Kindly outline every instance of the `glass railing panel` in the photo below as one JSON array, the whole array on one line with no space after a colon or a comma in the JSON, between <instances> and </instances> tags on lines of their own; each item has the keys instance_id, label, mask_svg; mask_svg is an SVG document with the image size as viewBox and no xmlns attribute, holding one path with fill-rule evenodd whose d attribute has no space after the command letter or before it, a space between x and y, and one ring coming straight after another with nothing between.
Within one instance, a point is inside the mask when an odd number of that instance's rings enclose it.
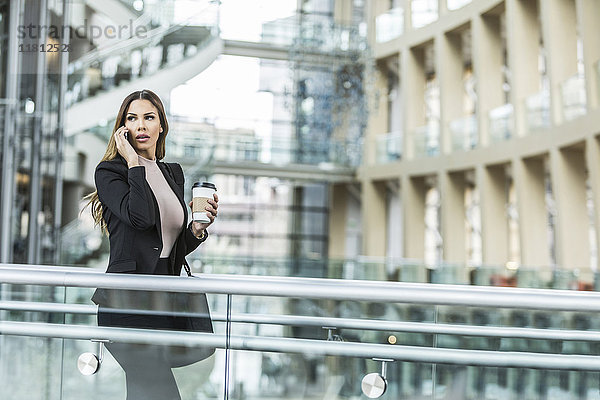
<instances>
[{"instance_id":1,"label":"glass railing panel","mask_svg":"<svg viewBox=\"0 0 600 400\"><path fill-rule=\"evenodd\" d=\"M14 400L43 399L61 399L61 370L63 361L62 352L62 339L52 339L36 337L15 336L1 335L0 340L0 382L2 389L2 398Z\"/></svg>"},{"instance_id":2,"label":"glass railing panel","mask_svg":"<svg viewBox=\"0 0 600 400\"><path fill-rule=\"evenodd\" d=\"M381 164L398 161L402 158L402 144L403 136L401 132L386 133L388 134L379 135L375 138L376 146L376 155L375 159L377 164Z\"/></svg>"},{"instance_id":3,"label":"glass railing panel","mask_svg":"<svg viewBox=\"0 0 600 400\"><path fill-rule=\"evenodd\" d=\"M61 369L63 364L62 349L62 340L49 338L17 336L0 334L0 381L2 398L19 400L34 399L61 399ZM66 294L64 288L32 285L16 285L3 283L0 287L0 298L2 303L13 302L34 304L39 303L62 303ZM0 322L8 321L17 322L42 323L48 322L60 324L64 322L64 316L46 312L34 312L18 309L12 309L3 306L0 310Z\"/></svg>"},{"instance_id":4,"label":"glass railing panel","mask_svg":"<svg viewBox=\"0 0 600 400\"><path fill-rule=\"evenodd\" d=\"M549 355L572 355L597 356L596 332L600 329L600 321L593 312L510 309L500 307L427 305L376 301L330 300L306 297L291 298L256 295L246 296L208 295L214 330L217 335L230 335L233 350L219 349L203 361L173 370L182 399L219 399L226 390L230 399L259 398L361 398L361 379L368 373L381 371L381 362L373 360L364 350L360 357L353 353L358 346L384 346L387 354L396 351L395 346L411 346L421 352L436 348L501 352L543 353ZM599 379L598 372L520 368L516 369L460 365L464 360L464 353L448 366L419 362L389 362L386 373L388 388L384 398L412 397L477 399L482 398L555 398L566 399L597 398ZM116 352L105 352L101 369L94 376L79 375L76 362L81 352L97 352L98 345L87 338L62 340L2 335L0 350L2 393L11 393L11 399L48 398L74 398L88 392L92 399L125 397L126 378L116 359L124 359ZM41 304L91 305L89 298L94 290L87 288L60 288L4 284L1 298L27 299ZM16 314L11 321L49 322L55 327L67 323L70 330L95 326L94 310L58 320L45 320L49 315L62 313L39 312L39 317L18 319ZM159 351L162 340L180 343L176 332L168 333L159 340L155 335L158 331L127 330L127 334ZM159 312L164 309L160 291L147 298L145 291L136 291L137 311ZM589 340L543 339L549 329L591 334ZM341 341L348 346L343 354L326 355L330 347ZM452 334L442 331L448 327L474 329L479 328L478 333ZM529 336L520 336L523 330L499 334L494 328L526 328ZM482 355L473 354L468 362L483 361ZM1 322L7 322L5 302ZM325 281L311 281L315 288ZM176 308L168 312L181 312L186 308ZM511 362L518 353L509 353ZM22 317L35 311L22 312Z\"/></svg>"},{"instance_id":5,"label":"glass railing panel","mask_svg":"<svg viewBox=\"0 0 600 400\"><path fill-rule=\"evenodd\" d=\"M94 393L94 399L109 398L124 398L129 391L133 393L144 392L139 386L150 386L160 393L163 387L171 385L169 375L157 370L163 367L175 377L177 389L182 399L219 398L223 392L223 370L219 367L224 364L225 351L217 348L212 355L210 349L188 345L182 340L178 342L177 335L183 328L170 322L173 314L182 313L204 312L178 300L172 301L176 293L138 290L134 291L123 291L115 290L109 299L119 302L120 306L112 308L103 307L98 310L104 315L77 315L73 318L67 317L65 323L89 327L104 326L111 327L113 322L122 327L128 326L136 329L137 337L132 341L115 341L101 344L94 340L65 340L63 356L64 360L62 380L62 399L76 398L79 393ZM77 361L80 355L87 352L103 355L101 367L96 373L90 376L83 375L78 369ZM227 302L224 296L207 294L210 315L218 315L225 319ZM77 299L93 306L90 299L95 289L68 288L69 297ZM215 334L225 335L225 321L215 318L212 323ZM166 334L171 345L163 345L151 336L158 330ZM106 315L110 312L117 316L107 325ZM207 357L199 361L195 361L200 357Z\"/></svg>"},{"instance_id":6,"label":"glass railing panel","mask_svg":"<svg viewBox=\"0 0 600 400\"><path fill-rule=\"evenodd\" d=\"M301 46L305 50L311 49L318 52L347 51L366 50L366 30L360 26L335 23L328 17L324 17L320 15L294 14L266 22L256 21L249 21L245 28L241 29L231 22L228 13L221 13L221 37L226 40L260 43L278 47Z\"/></svg>"},{"instance_id":7,"label":"glass railing panel","mask_svg":"<svg viewBox=\"0 0 600 400\"><path fill-rule=\"evenodd\" d=\"M104 312L114 310L137 314L143 313L142 321L149 321L151 329L142 330L134 340L135 344L117 341L102 346L91 337L76 340L0 335L0 382L2 386L2 395L11 400L46 399L67 399L80 397L81 393L89 393L89 399L126 398L126 378L122 365L131 365L127 354L131 351L142 360L149 360L148 364L139 365L139 370L147 370L156 359L147 355L158 352L171 362L190 362L186 355L197 348L173 341L177 348L170 348L158 345L148 333L155 333L158 328L151 319L158 313L164 315L166 303L171 305L167 314L193 311L189 305L165 302L166 296L174 293L138 290L134 291L113 290L110 298L118 302L129 302L126 308L103 308ZM57 287L3 284L1 294L0 322L47 324L50 329L67 323L71 332L74 327L98 327L96 307L90 300L95 290L90 288ZM222 371L215 368L223 364L224 351L219 349L214 354L201 361L173 369L182 398L190 400L200 398L219 398L224 382ZM101 368L92 376L82 375L78 369L78 358L84 352L90 352L102 357ZM225 315L227 302L216 295L209 295L208 299L211 315ZM224 321L214 319L213 326L216 334L225 335ZM179 328L161 328L167 332L178 333ZM140 319L127 316L128 320L138 325Z\"/></svg>"},{"instance_id":8,"label":"glass railing panel","mask_svg":"<svg viewBox=\"0 0 600 400\"><path fill-rule=\"evenodd\" d=\"M362 51L366 49L366 31L358 26L350 25L337 24L330 21L303 21L300 25L300 35L295 38L295 44L301 44L304 50L311 48L322 52L347 51Z\"/></svg>"},{"instance_id":9,"label":"glass railing panel","mask_svg":"<svg viewBox=\"0 0 600 400\"><path fill-rule=\"evenodd\" d=\"M472 2L472 0L447 0L447 6L448 10L455 10L459 9Z\"/></svg>"},{"instance_id":10,"label":"glass railing panel","mask_svg":"<svg viewBox=\"0 0 600 400\"><path fill-rule=\"evenodd\" d=\"M567 121L571 120L586 114L587 110L587 102L586 91L585 76L582 74L575 74L560 84L561 97L562 101L562 111L564 119Z\"/></svg>"},{"instance_id":11,"label":"glass railing panel","mask_svg":"<svg viewBox=\"0 0 600 400\"><path fill-rule=\"evenodd\" d=\"M428 25L434 22L438 19L438 7L439 3L438 0L411 0L411 9L412 27L415 29Z\"/></svg>"},{"instance_id":12,"label":"glass railing panel","mask_svg":"<svg viewBox=\"0 0 600 400\"><path fill-rule=\"evenodd\" d=\"M526 310L509 310L467 307L432 307L354 302L326 302L305 299L292 301L278 311L290 315L330 317L330 326L313 328L298 326L274 327L233 324L232 336L255 334L268 337L338 341L392 345L510 352L514 351L555 354L572 354L595 355L595 345L590 343L543 340L414 333L395 331L370 331L335 327L336 317L411 322L435 322L441 325L466 325L550 329L589 329L594 318L592 314L587 315ZM333 364L327 361L335 358L311 354L310 346L299 355L287 353L274 353L262 352L260 357L249 352L231 351L232 369L239 373L232 373L230 396L265 398L264 387L248 381L249 377L239 372L242 367L253 371L254 381L270 382L270 388L282 398L291 391L307 396L312 395L320 398L333 395L342 396L360 396L358 383L366 373L381 371L381 363L367 358L358 359L356 365L351 361L354 357L341 357ZM540 382L545 382L550 388L541 392L576 399L582 389L577 385L559 386L554 379L558 376L583 377L589 373L562 371L554 375L551 371L531 376L528 381L517 384L513 380L518 376L507 369L488 367L445 366L420 363L391 362L387 367L388 389L387 396L433 396L440 399L447 398L448 393L462 393L459 398L483 398L494 395L498 398L520 398L517 393L535 394ZM326 392L329 374L334 374L349 385L345 391ZM234 310L255 310L256 301L236 297ZM584 383L586 393L595 389L599 382ZM306 379L307 375L317 376L315 380ZM289 377L289 384L285 383L284 375Z\"/></svg>"},{"instance_id":13,"label":"glass railing panel","mask_svg":"<svg viewBox=\"0 0 600 400\"><path fill-rule=\"evenodd\" d=\"M469 268L463 265L446 263L442 263L432 266L427 266L425 271L427 278L426 283L450 284L470 284Z\"/></svg>"},{"instance_id":14,"label":"glass railing panel","mask_svg":"<svg viewBox=\"0 0 600 400\"><path fill-rule=\"evenodd\" d=\"M168 156L194 164L209 164L214 161L229 162L256 162L279 165L294 163L309 164L329 163L336 166L357 167L362 160L362 138L346 139L336 137L318 139L300 138L275 134L271 135L263 133L267 131L286 131L294 129L291 121L260 120L233 120L219 119L210 124L206 123L181 120L176 116L168 116L171 129L178 135L167 135ZM114 121L109 121L103 126L96 126L88 130L97 135L107 141ZM220 129L219 124L228 124L239 128Z\"/></svg>"},{"instance_id":15,"label":"glass railing panel","mask_svg":"<svg viewBox=\"0 0 600 400\"><path fill-rule=\"evenodd\" d=\"M254 162L280 164L298 163L305 164L331 163L338 166L345 166L354 167L359 165L360 159L361 143L356 141L333 139L307 139L259 137L250 132L246 135L220 134L211 130L202 131L179 131L177 135L167 137L169 152L169 156L181 159L189 158L192 162L207 164L215 161L228 162Z\"/></svg>"},{"instance_id":16,"label":"glass railing panel","mask_svg":"<svg viewBox=\"0 0 600 400\"><path fill-rule=\"evenodd\" d=\"M401 7L396 7L376 17L376 42L381 43L386 42L398 38L403 34L404 26L404 9Z\"/></svg>"},{"instance_id":17,"label":"glass railing panel","mask_svg":"<svg viewBox=\"0 0 600 400\"><path fill-rule=\"evenodd\" d=\"M513 136L514 128L514 109L512 104L508 103L490 110L488 115L489 125L489 130L490 142L495 143L509 139Z\"/></svg>"},{"instance_id":18,"label":"glass railing panel","mask_svg":"<svg viewBox=\"0 0 600 400\"><path fill-rule=\"evenodd\" d=\"M479 140L477 119L475 115L472 115L454 120L449 123L449 127L452 140L452 151L467 151L476 148Z\"/></svg>"},{"instance_id":19,"label":"glass railing panel","mask_svg":"<svg viewBox=\"0 0 600 400\"><path fill-rule=\"evenodd\" d=\"M108 252L108 246L107 237L103 235L99 228L94 226L94 222L91 218L91 214L85 213L85 214L67 224L61 228L60 255L60 261L61 265L86 265L89 259Z\"/></svg>"},{"instance_id":20,"label":"glass railing panel","mask_svg":"<svg viewBox=\"0 0 600 400\"><path fill-rule=\"evenodd\" d=\"M549 127L551 125L550 112L550 96L549 91L545 90L533 95L528 96L525 100L526 119L529 130L532 131Z\"/></svg>"},{"instance_id":21,"label":"glass railing panel","mask_svg":"<svg viewBox=\"0 0 600 400\"><path fill-rule=\"evenodd\" d=\"M125 373L119 364L108 350L104 347L100 351L100 343L87 340L64 340L62 356L64 360L61 379L62 395L61 399L67 399L76 397L81 393L89 393L91 399L114 398L126 398L127 394ZM85 353L92 353L98 356L102 355L102 363L98 372L91 376L84 375L78 370L77 365L78 358ZM96 326L94 317L94 322L87 326Z\"/></svg>"},{"instance_id":22,"label":"glass railing panel","mask_svg":"<svg viewBox=\"0 0 600 400\"><path fill-rule=\"evenodd\" d=\"M436 156L440 154L440 133L439 124L436 122L430 122L428 125L422 126L415 129L413 133L414 157L416 158Z\"/></svg>"},{"instance_id":23,"label":"glass railing panel","mask_svg":"<svg viewBox=\"0 0 600 400\"><path fill-rule=\"evenodd\" d=\"M245 313L258 313L260 317L282 315L304 318L321 318L323 323L306 323L290 321L284 325L274 324L233 323L231 327L231 337L254 335L267 338L306 339L323 343L338 342L389 344L391 340L411 345L432 347L434 335L355 329L342 329L336 326L336 318L415 321L434 322L435 308L430 306L385 304L350 301L330 301L306 298L298 299L277 299L252 296L232 296L232 320ZM230 398L332 398L358 398L361 394L360 380L369 372L381 371L381 365L368 359L352 357L323 356L308 346L300 353L288 353L252 352L235 350L230 353L231 367ZM415 373L426 381L430 378L430 371L415 363L406 373ZM420 394L428 384L420 382L409 390ZM391 364L389 372L395 371Z\"/></svg>"},{"instance_id":24,"label":"glass railing panel","mask_svg":"<svg viewBox=\"0 0 600 400\"><path fill-rule=\"evenodd\" d=\"M550 268L534 268L511 263L504 265L481 265L475 266L458 264L442 263L435 265L427 265L423 261L406 259L392 259L382 258L376 261L371 257L359 257L352 259L295 259L290 257L244 256L205 253L199 257L189 256L188 260L195 270L211 273L222 273L269 276L290 276L323 277L340 279L377 280L387 280L403 282L431 283L530 288L580 290L597 290L593 278L583 279L576 271Z\"/></svg>"},{"instance_id":25,"label":"glass railing panel","mask_svg":"<svg viewBox=\"0 0 600 400\"><path fill-rule=\"evenodd\" d=\"M597 277L582 278L578 271L553 268L539 268L524 266L520 266L515 263L507 263L507 266L480 266L468 268L469 280L469 284L481 286L492 286L548 289L567 290L580 290L584 291L597 290Z\"/></svg>"}]
</instances>

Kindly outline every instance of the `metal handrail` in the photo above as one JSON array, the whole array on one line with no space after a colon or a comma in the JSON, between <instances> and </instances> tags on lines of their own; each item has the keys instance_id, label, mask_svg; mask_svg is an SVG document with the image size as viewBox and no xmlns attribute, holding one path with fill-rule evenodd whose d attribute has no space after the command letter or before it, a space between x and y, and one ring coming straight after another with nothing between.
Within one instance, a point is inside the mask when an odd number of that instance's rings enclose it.
<instances>
[{"instance_id":1,"label":"metal handrail","mask_svg":"<svg viewBox=\"0 0 600 400\"><path fill-rule=\"evenodd\" d=\"M518 327L484 326L419 322L391 321L371 319L359 319L328 317L318 317L294 315L284 315L241 313L230 315L230 321L236 323L247 323L292 326L304 326L343 329L432 334L438 334L468 336L550 340L600 342L600 336L598 331L591 331L559 329L522 328ZM82 304L66 304L42 302L10 301L0 301L0 310L13 311L63 313L85 315L97 315L97 306ZM211 313L211 320L221 322L227 322L227 317L225 313ZM190 313L177 313L167 312L168 315L178 314L187 315L194 315ZM145 310L149 313L158 314L160 311ZM142 313L144 310L128 310L132 312Z\"/></svg>"},{"instance_id":2,"label":"metal handrail","mask_svg":"<svg viewBox=\"0 0 600 400\"><path fill-rule=\"evenodd\" d=\"M600 293L560 290L534 289L393 282L308 278L213 274L199 274L196 279L168 276L160 276L133 274L106 274L84 268L65 268L43 267L27 269L9 264L0 264L0 282L4 283L79 287L186 292L198 292L224 294L258 296L273 296L291 298L304 298L441 305L491 307L563 311L600 312Z\"/></svg>"},{"instance_id":3,"label":"metal handrail","mask_svg":"<svg viewBox=\"0 0 600 400\"><path fill-rule=\"evenodd\" d=\"M324 356L336 356L391 359L399 361L510 368L527 368L590 371L600 371L600 358L593 356L536 353L524 352L509 352L439 348L319 340L270 337L242 336L232 335L228 338L224 335L192 332L180 332L126 328L100 327L90 327L75 325L21 322L5 322L0 322L0 335L10 335L57 338L79 340L96 340L126 343L142 343L158 345L176 345L193 347L204 346L219 348L225 348L228 339L230 349L269 352L297 353Z\"/></svg>"}]
</instances>

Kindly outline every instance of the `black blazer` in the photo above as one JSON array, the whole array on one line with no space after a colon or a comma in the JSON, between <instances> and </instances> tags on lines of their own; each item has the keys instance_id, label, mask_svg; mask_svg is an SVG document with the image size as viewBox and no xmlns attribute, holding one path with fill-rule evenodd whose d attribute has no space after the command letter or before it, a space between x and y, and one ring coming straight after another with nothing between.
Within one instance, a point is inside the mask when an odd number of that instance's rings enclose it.
<instances>
[{"instance_id":1,"label":"black blazer","mask_svg":"<svg viewBox=\"0 0 600 400\"><path fill-rule=\"evenodd\" d=\"M95 173L95 180L98 196L103 208L103 215L109 234L110 256L106 273L127 273L154 274L163 246L162 242L159 210L157 201L145 177L145 167L139 166L129 168L124 158L118 155L115 159L101 162L97 167ZM173 275L179 275L183 264L186 263L185 256L197 248L206 238L198 239L193 235L189 225L182 227L171 252L170 266ZM184 184L183 171L178 163L156 162L181 204L186 222L188 217L187 209L184 199ZM98 289L91 299L97 304L107 303L106 290Z\"/></svg>"}]
</instances>

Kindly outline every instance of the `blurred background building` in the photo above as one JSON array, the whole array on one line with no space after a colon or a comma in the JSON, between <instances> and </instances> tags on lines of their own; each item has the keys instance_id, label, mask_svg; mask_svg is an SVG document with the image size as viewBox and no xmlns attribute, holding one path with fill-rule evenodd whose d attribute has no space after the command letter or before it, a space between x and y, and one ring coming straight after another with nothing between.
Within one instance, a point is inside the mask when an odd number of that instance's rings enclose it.
<instances>
[{"instance_id":1,"label":"blurred background building","mask_svg":"<svg viewBox=\"0 0 600 400\"><path fill-rule=\"evenodd\" d=\"M216 183L220 199L219 219L210 230L211 240L187 258L195 271L586 290L596 290L600 220L600 2L593 0L224 0L220 1L165 0L0 0L0 114L1 122L0 262L80 266L105 269L108 255L107 241L93 225L88 209L81 212L83 196L94 190L93 173L106 148L120 103L129 92L146 88L155 91L165 103L170 125L166 161L182 163L188 186L205 179ZM556 387L556 398L600 398L593 375L556 376L481 369L469 372L465 398L546 398L548 387ZM594 325L589 316L556 318L524 312L487 314L447 308L435 320L489 324L501 320L516 326L562 327L571 324ZM423 364L408 364L391 372L399 378L397 392L416 397L435 392L435 379ZM409 306L395 311L412 321L430 320L431 315L419 308ZM296 300L280 307L288 312L323 309L324 305ZM355 398L348 379L337 393L342 398ZM311 337L319 330L294 327L294 336ZM279 359L267 357L258 364L276 370ZM438 380L450 382L455 371L440 369ZM272 382L272 393L284 391Z\"/></svg>"}]
</instances>

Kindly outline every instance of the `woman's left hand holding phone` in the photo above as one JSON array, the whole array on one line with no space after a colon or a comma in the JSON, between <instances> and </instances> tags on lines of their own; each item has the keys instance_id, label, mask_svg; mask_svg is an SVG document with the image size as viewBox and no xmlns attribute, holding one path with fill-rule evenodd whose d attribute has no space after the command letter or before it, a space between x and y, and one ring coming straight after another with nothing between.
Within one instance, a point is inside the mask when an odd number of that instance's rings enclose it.
<instances>
[{"instance_id":1,"label":"woman's left hand holding phone","mask_svg":"<svg viewBox=\"0 0 600 400\"><path fill-rule=\"evenodd\" d=\"M127 135L130 131L124 126L122 126L116 130L114 134L115 141L119 154L124 157L127 163L129 168L139 165L138 156L136 152L127 139Z\"/></svg>"}]
</instances>

